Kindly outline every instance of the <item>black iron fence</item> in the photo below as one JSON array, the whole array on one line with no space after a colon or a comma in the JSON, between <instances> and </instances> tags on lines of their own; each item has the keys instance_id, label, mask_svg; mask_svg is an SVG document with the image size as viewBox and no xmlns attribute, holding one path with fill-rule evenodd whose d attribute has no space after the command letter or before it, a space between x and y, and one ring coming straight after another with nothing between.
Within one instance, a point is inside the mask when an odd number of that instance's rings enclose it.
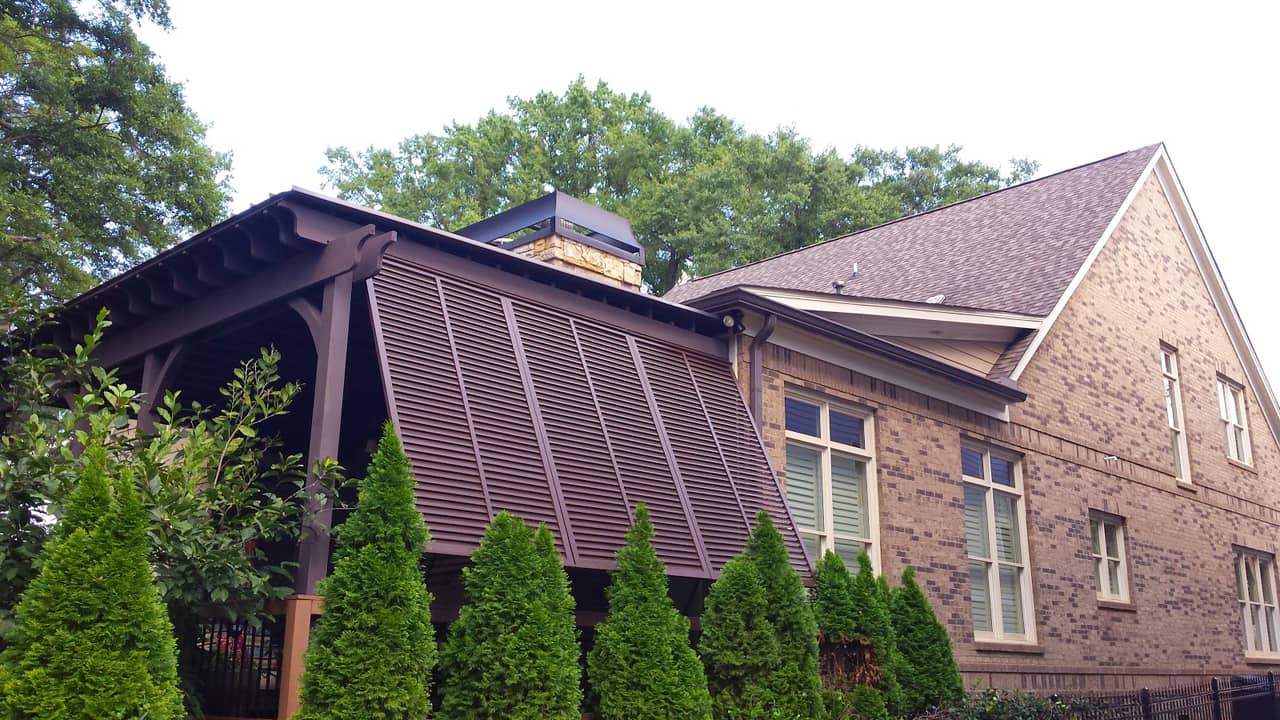
<instances>
[{"instance_id":1,"label":"black iron fence","mask_svg":"<svg viewBox=\"0 0 1280 720\"><path fill-rule=\"evenodd\" d=\"M1272 673L1266 675L1213 678L1206 682L1134 691L1059 695L1052 698L1068 707L1066 713L1077 720L1280 720L1280 700L1277 696L1276 676Z\"/></svg>"},{"instance_id":2,"label":"black iron fence","mask_svg":"<svg viewBox=\"0 0 1280 720\"><path fill-rule=\"evenodd\" d=\"M195 640L195 659L196 679L204 713L210 716L242 718L275 718L278 709L284 622L282 617L272 622L268 621L256 626L243 620L208 619L199 626Z\"/></svg>"}]
</instances>

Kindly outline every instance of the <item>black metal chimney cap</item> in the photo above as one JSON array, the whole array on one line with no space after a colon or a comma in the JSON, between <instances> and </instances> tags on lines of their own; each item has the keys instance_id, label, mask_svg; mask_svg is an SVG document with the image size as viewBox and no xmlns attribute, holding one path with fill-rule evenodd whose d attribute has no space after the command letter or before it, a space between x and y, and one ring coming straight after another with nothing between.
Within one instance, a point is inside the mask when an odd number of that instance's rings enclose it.
<instances>
[{"instance_id":1,"label":"black metal chimney cap","mask_svg":"<svg viewBox=\"0 0 1280 720\"><path fill-rule=\"evenodd\" d=\"M492 244L517 232L528 229L534 230L500 246L508 249L512 249L552 234L558 234L644 266L644 249L635 238L629 220L560 191L553 191L547 195L522 204L456 231L456 234L478 241Z\"/></svg>"}]
</instances>

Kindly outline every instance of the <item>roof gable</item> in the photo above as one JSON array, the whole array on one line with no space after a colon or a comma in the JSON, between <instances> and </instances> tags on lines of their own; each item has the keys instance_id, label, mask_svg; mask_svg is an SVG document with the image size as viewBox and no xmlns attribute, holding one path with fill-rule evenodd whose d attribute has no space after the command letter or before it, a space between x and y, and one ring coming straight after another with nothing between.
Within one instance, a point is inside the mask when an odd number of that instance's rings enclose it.
<instances>
[{"instance_id":1,"label":"roof gable","mask_svg":"<svg viewBox=\"0 0 1280 720\"><path fill-rule=\"evenodd\" d=\"M1050 313L1160 147L1153 145L964 201L678 285L665 296L682 302L731 286L746 285L834 294L833 281L844 281L843 293L848 296L920 303L941 294L943 305L1044 316Z\"/></svg>"}]
</instances>

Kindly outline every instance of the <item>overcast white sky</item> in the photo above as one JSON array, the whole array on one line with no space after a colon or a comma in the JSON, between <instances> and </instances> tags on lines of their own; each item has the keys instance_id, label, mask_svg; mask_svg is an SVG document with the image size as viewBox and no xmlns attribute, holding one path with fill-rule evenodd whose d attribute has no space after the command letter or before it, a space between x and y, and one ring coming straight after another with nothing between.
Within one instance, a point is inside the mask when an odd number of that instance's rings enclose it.
<instances>
[{"instance_id":1,"label":"overcast white sky","mask_svg":"<svg viewBox=\"0 0 1280 720\"><path fill-rule=\"evenodd\" d=\"M235 211L293 185L321 189L318 173L326 146L388 146L413 133L436 131L452 120L469 123L510 96L562 89L579 74L625 92L648 91L659 109L679 119L708 104L759 133L790 124L820 147L961 144L966 156L1000 164L1015 156L1039 159L1044 173L1056 171L1154 142L1165 141L1256 347L1280 391L1280 330L1275 262L1279 255L1274 170L1280 162L1275 136L1280 82L1280 3L1078 1L1070 3L880 2L605 2L324 2L172 0L173 32L144 31L144 38L186 89L189 102L211 127L211 145L234 153Z\"/></svg>"}]
</instances>

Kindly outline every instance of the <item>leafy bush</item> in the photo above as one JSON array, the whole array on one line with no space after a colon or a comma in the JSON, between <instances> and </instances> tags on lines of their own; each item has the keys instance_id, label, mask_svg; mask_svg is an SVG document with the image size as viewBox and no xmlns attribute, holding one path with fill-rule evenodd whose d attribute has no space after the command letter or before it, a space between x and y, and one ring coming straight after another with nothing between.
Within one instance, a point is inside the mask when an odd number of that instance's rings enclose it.
<instances>
[{"instance_id":1,"label":"leafy bush","mask_svg":"<svg viewBox=\"0 0 1280 720\"><path fill-rule=\"evenodd\" d=\"M16 624L8 646L0 657L0 708L8 720L86 720L147 718L151 720L174 720L185 716L177 680L174 634L154 582L143 510L128 468L119 468L116 480L107 479L108 458L101 445L86 447L84 471L53 539L44 546L42 567L16 607Z\"/></svg>"},{"instance_id":2,"label":"leafy bush","mask_svg":"<svg viewBox=\"0 0 1280 720\"><path fill-rule=\"evenodd\" d=\"M702 665L688 642L690 626L688 619L679 613L670 600L665 569L652 544L654 531L645 504L636 506L634 522L626 537L626 543L617 555L617 568L611 572L612 581L608 591L609 617L596 627L595 644L588 658L588 675L600 720L629 720L635 718L650 720L710 720L711 702Z\"/></svg>"},{"instance_id":3,"label":"leafy bush","mask_svg":"<svg viewBox=\"0 0 1280 720\"><path fill-rule=\"evenodd\" d=\"M903 573L901 587L893 593L891 607L898 650L907 669L899 678L906 701L906 714L917 714L934 707L947 707L960 701L964 696L963 682L954 658L950 639L945 628L937 619L933 609L915 579L914 569L907 567Z\"/></svg>"},{"instance_id":4,"label":"leafy bush","mask_svg":"<svg viewBox=\"0 0 1280 720\"><path fill-rule=\"evenodd\" d=\"M1050 698L990 689L974 693L953 707L934 711L918 716L916 720L1071 720L1072 708L1066 703Z\"/></svg>"},{"instance_id":5,"label":"leafy bush","mask_svg":"<svg viewBox=\"0 0 1280 720\"><path fill-rule=\"evenodd\" d=\"M443 676L441 717L451 720L579 720L581 699L579 652L574 614L575 603L550 531L543 525L535 531L518 518L503 511L494 518L463 577L468 602L451 628L440 658Z\"/></svg>"},{"instance_id":6,"label":"leafy bush","mask_svg":"<svg viewBox=\"0 0 1280 720\"><path fill-rule=\"evenodd\" d=\"M766 590L753 563L743 556L738 556L728 562L712 585L705 602L699 651L705 665L715 720L762 720L770 717L776 702L770 681L781 660L780 642L768 615Z\"/></svg>"},{"instance_id":7,"label":"leafy bush","mask_svg":"<svg viewBox=\"0 0 1280 720\"><path fill-rule=\"evenodd\" d=\"M778 640L779 662L769 681L778 712L784 717L795 717L807 720L822 718L824 713L818 667L817 627L801 577L791 565L787 547L768 514L762 511L757 514L757 524L747 542L745 557L755 566L765 592L766 602L766 617L772 626Z\"/></svg>"},{"instance_id":8,"label":"leafy bush","mask_svg":"<svg viewBox=\"0 0 1280 720\"><path fill-rule=\"evenodd\" d=\"M360 483L359 501L352 515L337 528L334 572L319 583L318 592L324 599L324 614L318 618L306 656L302 687L302 720L418 720L431 714L429 690L437 655L430 617L430 597L418 564L430 537L421 515L415 507L410 466L390 423L386 424L364 481Z\"/></svg>"}]
</instances>

